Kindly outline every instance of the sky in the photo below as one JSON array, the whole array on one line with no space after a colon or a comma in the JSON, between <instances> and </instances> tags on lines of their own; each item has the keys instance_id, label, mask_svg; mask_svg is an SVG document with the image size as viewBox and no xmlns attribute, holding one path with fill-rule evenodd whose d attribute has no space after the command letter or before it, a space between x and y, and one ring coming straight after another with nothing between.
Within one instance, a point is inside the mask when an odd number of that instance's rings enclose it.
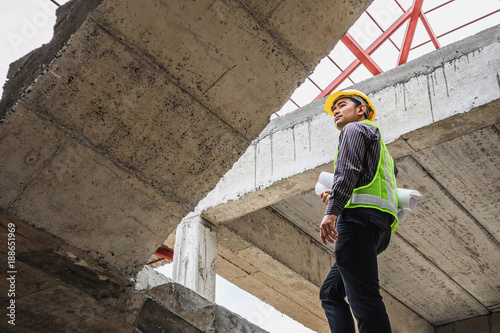
<instances>
[{"instance_id":1,"label":"sky","mask_svg":"<svg viewBox=\"0 0 500 333\"><path fill-rule=\"evenodd\" d=\"M3 87L10 63L18 59L41 45L50 41L53 33L56 5L48 0L25 0L21 1L0 1L0 81ZM217 275L216 286L216 303L222 305L272 333L306 333L312 331ZM500 0L457 0L426 15L434 31L437 36L496 10L500 9ZM403 12L393 0L375 0L368 10L385 31ZM348 31L365 50L382 32L365 13ZM495 25L500 21L500 12L439 39L442 47ZM311 79L323 89L341 72L329 59L323 59L311 75ZM388 40L371 56L384 72L394 68L398 57L398 51ZM310 103L321 91L307 80L292 94L292 98L300 107ZM355 58L342 43L338 43L329 55L342 68L346 68ZM433 44L429 43L410 52L408 62L433 50ZM351 76L353 82L360 82L373 76L361 65ZM420 21L412 45L417 45L429 39ZM390 38L399 47L401 46L406 26L406 23ZM425 0L423 6L424 12L448 1L449 0ZM297 110L297 105L288 101L277 114L281 115ZM157 270L171 278L172 263ZM413 0L397 0L406 11L411 5ZM352 85L351 81L345 81L338 89ZM56 0L61 5L68 1Z\"/></svg>"}]
</instances>

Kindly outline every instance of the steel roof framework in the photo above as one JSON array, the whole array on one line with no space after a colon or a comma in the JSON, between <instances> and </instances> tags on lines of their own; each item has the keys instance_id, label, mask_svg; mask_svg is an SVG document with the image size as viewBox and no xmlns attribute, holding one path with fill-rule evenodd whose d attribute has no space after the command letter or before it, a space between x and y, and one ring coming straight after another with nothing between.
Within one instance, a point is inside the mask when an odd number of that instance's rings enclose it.
<instances>
[{"instance_id":1,"label":"steel roof framework","mask_svg":"<svg viewBox=\"0 0 500 333\"><path fill-rule=\"evenodd\" d=\"M410 8L405 11L398 1L399 0L393 0L401 10L402 14L388 29L384 30L381 26L369 12L365 11L366 14L381 31L382 33L368 48L363 49L355 39L348 32L341 40L342 42L356 58L350 65L343 69L329 56L326 57L342 72L324 89L321 89L319 85L313 81L311 77L306 78L321 92L311 101L318 100L330 94L347 79L354 84L356 83L349 77L361 64L374 76L384 72L370 56L383 44L384 44L388 39L397 50L399 54L395 67L403 64L407 62L410 51L414 50L431 42L436 50L441 47L438 39L449 34L496 13L500 11L500 9L496 10L437 36L434 32L426 16L429 13L445 6L456 0L451 0L441 4L425 12L422 10L423 0L414 0ZM419 21L421 22L427 33L429 38L427 41L413 47L411 46L414 39L416 28ZM409 20L401 47L398 47L391 38L401 26ZM298 109L301 106L291 98L290 100ZM276 111L275 115L280 116Z\"/></svg>"}]
</instances>

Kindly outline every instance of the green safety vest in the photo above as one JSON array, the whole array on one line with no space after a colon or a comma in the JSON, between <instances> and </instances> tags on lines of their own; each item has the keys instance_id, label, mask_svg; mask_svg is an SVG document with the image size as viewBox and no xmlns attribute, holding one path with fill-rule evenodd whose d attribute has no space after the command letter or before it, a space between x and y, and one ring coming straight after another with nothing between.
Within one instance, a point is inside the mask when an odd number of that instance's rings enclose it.
<instances>
[{"instance_id":1,"label":"green safety vest","mask_svg":"<svg viewBox=\"0 0 500 333\"><path fill-rule=\"evenodd\" d=\"M389 213L395 217L395 219L391 226L391 236L395 231L399 224L397 215L398 207L398 200L396 180L394 170L394 162L385 145L380 134L380 158L376 173L372 181L367 185L355 188L345 208L352 208L359 207L374 208ZM379 134L381 130L372 122L368 120L364 120L360 122L377 127ZM337 153L334 160L334 169L336 164Z\"/></svg>"}]
</instances>

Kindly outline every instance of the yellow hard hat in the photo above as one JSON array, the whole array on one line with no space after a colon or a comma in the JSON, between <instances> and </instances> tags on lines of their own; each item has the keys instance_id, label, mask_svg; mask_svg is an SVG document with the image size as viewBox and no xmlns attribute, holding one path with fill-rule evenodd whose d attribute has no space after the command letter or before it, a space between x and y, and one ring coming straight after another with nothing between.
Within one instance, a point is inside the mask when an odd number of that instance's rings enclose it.
<instances>
[{"instance_id":1,"label":"yellow hard hat","mask_svg":"<svg viewBox=\"0 0 500 333\"><path fill-rule=\"evenodd\" d=\"M349 97L353 97L361 101L367 108L368 113L367 120L373 121L376 113L375 108L368 97L360 91L353 89L347 89L345 90L337 91L329 96L326 100L324 107L325 112L333 116L334 116L332 109L336 101L342 98Z\"/></svg>"}]
</instances>

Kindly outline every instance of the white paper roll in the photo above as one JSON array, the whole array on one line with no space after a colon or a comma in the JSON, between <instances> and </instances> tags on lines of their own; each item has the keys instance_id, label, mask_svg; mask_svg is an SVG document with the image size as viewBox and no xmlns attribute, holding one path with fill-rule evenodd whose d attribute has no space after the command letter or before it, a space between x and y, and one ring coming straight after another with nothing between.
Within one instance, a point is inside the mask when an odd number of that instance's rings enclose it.
<instances>
[{"instance_id":1,"label":"white paper roll","mask_svg":"<svg viewBox=\"0 0 500 333\"><path fill-rule=\"evenodd\" d=\"M413 210L416 208L417 202L415 196L421 196L421 195L418 191L409 189L404 189L398 188L397 190L399 203L398 207L401 208L408 210Z\"/></svg>"},{"instance_id":2,"label":"white paper roll","mask_svg":"<svg viewBox=\"0 0 500 333\"><path fill-rule=\"evenodd\" d=\"M333 184L334 174L326 172L321 172L319 178L319 183L327 187L329 191L332 188Z\"/></svg>"},{"instance_id":3,"label":"white paper roll","mask_svg":"<svg viewBox=\"0 0 500 333\"><path fill-rule=\"evenodd\" d=\"M397 216L400 223L403 220L405 213L404 209L399 209L397 213Z\"/></svg>"},{"instance_id":4,"label":"white paper roll","mask_svg":"<svg viewBox=\"0 0 500 333\"><path fill-rule=\"evenodd\" d=\"M404 210L414 210L417 205L417 199L414 197L418 197L422 196L419 192L415 190L398 188L397 191L398 199L399 203L398 208L398 219L402 220L405 214ZM315 192L318 196L325 191L330 191L333 185L334 174L327 172L320 172L319 179L315 186Z\"/></svg>"},{"instance_id":5,"label":"white paper roll","mask_svg":"<svg viewBox=\"0 0 500 333\"><path fill-rule=\"evenodd\" d=\"M315 186L315 192L318 196L319 195L325 191L331 191L331 187L329 188L319 182L317 182Z\"/></svg>"}]
</instances>

